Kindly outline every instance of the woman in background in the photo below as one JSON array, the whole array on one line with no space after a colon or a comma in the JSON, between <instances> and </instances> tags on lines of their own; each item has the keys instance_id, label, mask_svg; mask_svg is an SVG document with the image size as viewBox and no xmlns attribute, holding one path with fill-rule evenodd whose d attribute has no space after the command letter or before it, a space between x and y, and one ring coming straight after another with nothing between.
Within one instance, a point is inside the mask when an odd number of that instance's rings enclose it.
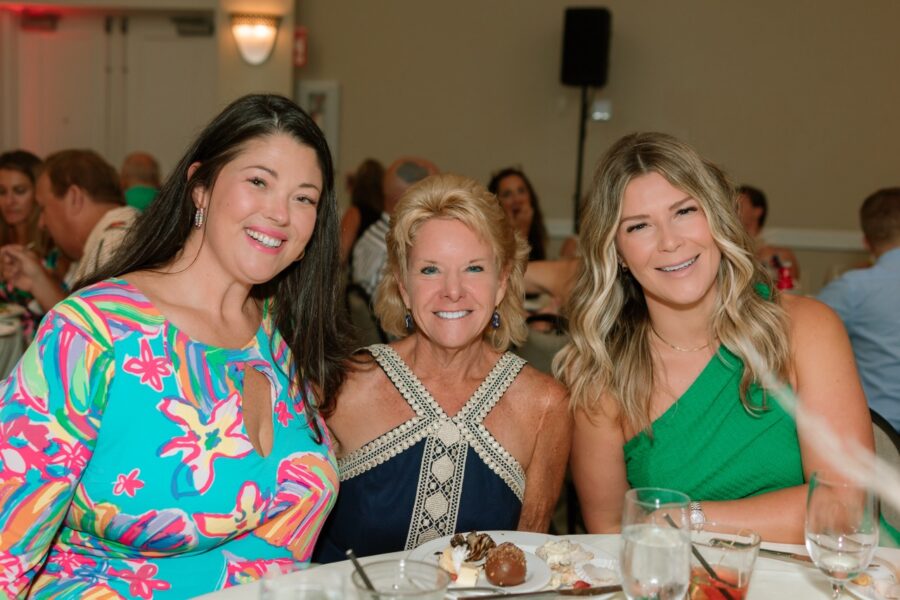
<instances>
[{"instance_id":1,"label":"woman in background","mask_svg":"<svg viewBox=\"0 0 900 600\"><path fill-rule=\"evenodd\" d=\"M429 540L458 532L491 529L546 531L560 490L569 448L571 423L563 386L505 349L524 338L522 278L527 248L510 226L495 197L474 181L456 175L433 175L411 187L395 209L387 239L388 268L378 287L375 311L385 330L401 339L388 345L373 345L361 352L341 391L334 412L326 418L339 446L341 496L317 546L315 560L322 562L341 560L349 547L362 556L413 548Z\"/></svg>"},{"instance_id":2,"label":"woman in background","mask_svg":"<svg viewBox=\"0 0 900 600\"><path fill-rule=\"evenodd\" d=\"M352 254L352 249L356 242L368 227L380 219L384 209L384 199L383 182L385 170L382 164L376 160L371 158L363 161L354 173L348 176L347 186L351 196L351 204L344 213L341 222L341 256L344 263L348 262Z\"/></svg>"},{"instance_id":3,"label":"woman in background","mask_svg":"<svg viewBox=\"0 0 900 600\"><path fill-rule=\"evenodd\" d=\"M33 253L45 268L61 281L70 264L55 247L52 240L40 226L40 209L35 199L35 186L42 162L35 154L22 150L17 150L0 154L0 217L0 247L9 247ZM29 293L7 284L5 279L0 278L0 301L18 304L25 309L21 318L25 339L30 341L36 322L44 312Z\"/></svg>"},{"instance_id":4,"label":"woman in background","mask_svg":"<svg viewBox=\"0 0 900 600\"><path fill-rule=\"evenodd\" d=\"M110 262L49 312L12 376L0 388L0 596L77 597L91 595L187 598L256 579L272 568L287 570L305 564L337 493L337 472L330 441L317 407L327 408L341 382L346 355L339 326L339 243L331 159L323 134L300 108L282 96L250 95L234 101L203 130Z\"/></svg>"},{"instance_id":5,"label":"woman in background","mask_svg":"<svg viewBox=\"0 0 900 600\"><path fill-rule=\"evenodd\" d=\"M752 241L739 222L734 192L721 171L685 144L663 133L626 135L610 149L598 167L581 231L583 260L570 301L570 332L573 339L556 358L556 372L569 388L576 411L571 466L588 531L614 532L620 527L623 497L629 487L662 487L680 490L693 499L691 520L696 524L709 520L750 527L768 541L802 543L807 482L812 472L830 464L810 441L819 433L797 422L758 384L767 372L790 384L808 410L825 419L842 438L873 448L872 426L846 334L838 317L826 306L812 299L779 294L755 255Z\"/></svg>"},{"instance_id":6,"label":"woman in background","mask_svg":"<svg viewBox=\"0 0 900 600\"><path fill-rule=\"evenodd\" d=\"M791 289L799 286L800 270L796 255L790 248L774 246L765 242L762 232L766 221L768 209L766 195L758 188L748 185L741 185L738 189L738 207L740 219L748 233L754 242L757 256L769 269L776 278L785 270L790 276Z\"/></svg>"},{"instance_id":7,"label":"woman in background","mask_svg":"<svg viewBox=\"0 0 900 600\"><path fill-rule=\"evenodd\" d=\"M488 190L496 196L511 222L530 246L529 261L542 260L546 259L547 232L544 222L538 198L530 181L520 169L509 167L501 170L494 174L488 184Z\"/></svg>"}]
</instances>

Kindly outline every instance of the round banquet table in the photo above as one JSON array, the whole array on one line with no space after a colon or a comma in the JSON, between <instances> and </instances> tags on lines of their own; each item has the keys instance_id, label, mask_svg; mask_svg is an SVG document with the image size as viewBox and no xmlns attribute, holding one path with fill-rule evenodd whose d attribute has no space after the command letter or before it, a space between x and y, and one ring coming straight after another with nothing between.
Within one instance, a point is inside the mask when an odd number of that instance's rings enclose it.
<instances>
[{"instance_id":1,"label":"round banquet table","mask_svg":"<svg viewBox=\"0 0 900 600\"><path fill-rule=\"evenodd\" d=\"M802 600L827 599L831 597L830 585L822 573L814 567L770 558L760 555L756 561L747 596L747 600L766 600L776 598L788 598L792 600ZM323 580L331 582L340 582L348 580L353 567L349 561L342 561L283 576L303 580ZM618 557L620 535L584 534L558 537L566 538L602 551L614 557ZM238 600L259 598L259 583L253 583L199 596L204 600ZM879 548L875 556L882 560L900 567L900 549ZM763 543L764 548L807 554L805 547L801 545ZM360 559L363 564L377 560L393 558L404 558L409 552L403 551ZM620 592L606 597L616 600L624 599L625 595ZM851 597L846 593L842 598Z\"/></svg>"}]
</instances>

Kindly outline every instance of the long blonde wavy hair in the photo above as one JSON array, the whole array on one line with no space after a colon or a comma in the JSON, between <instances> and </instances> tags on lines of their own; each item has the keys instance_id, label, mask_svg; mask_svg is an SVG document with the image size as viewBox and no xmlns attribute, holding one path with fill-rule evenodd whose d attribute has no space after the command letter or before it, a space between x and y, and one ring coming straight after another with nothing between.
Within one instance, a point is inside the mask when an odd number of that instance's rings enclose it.
<instances>
[{"instance_id":1,"label":"long blonde wavy hair","mask_svg":"<svg viewBox=\"0 0 900 600\"><path fill-rule=\"evenodd\" d=\"M712 236L722 254L717 276L718 293L709 328L721 344L745 362L740 385L740 400L750 413L761 409L748 404L749 384L762 380L762 373L754 371L745 358L753 352L763 357L765 369L785 379L790 368L786 313L774 300L775 290L767 270L754 256L752 241L739 222L735 190L719 168L701 158L693 148L669 135L658 133L637 133L626 136L613 145L598 165L581 229L583 259L569 302L568 311L571 340L554 359L554 374L569 387L572 407L595 411L600 395L610 393L618 408L620 423L635 432L650 428L650 402L655 383L650 342L650 320L643 291L633 276L619 268L615 243L625 189L633 178L654 172L663 176L670 184L697 200L706 216ZM769 298L762 297L758 285L768 286ZM720 351L718 359L727 360Z\"/></svg>"},{"instance_id":2,"label":"long blonde wavy hair","mask_svg":"<svg viewBox=\"0 0 900 600\"><path fill-rule=\"evenodd\" d=\"M510 344L521 344L527 336L524 305L524 273L530 248L511 224L496 197L474 180L459 175L441 174L428 177L411 187L400 200L392 215L390 229L386 237L387 259L382 278L377 290L374 310L386 332L399 337L408 335L404 322L407 311L400 294L399 283L407 277L407 258L419 228L428 220L437 218L454 219L463 223L489 244L493 250L495 267L500 276L507 275L506 293L496 309L500 317L500 326L496 329L487 325L483 336L496 351L505 351Z\"/></svg>"}]
</instances>

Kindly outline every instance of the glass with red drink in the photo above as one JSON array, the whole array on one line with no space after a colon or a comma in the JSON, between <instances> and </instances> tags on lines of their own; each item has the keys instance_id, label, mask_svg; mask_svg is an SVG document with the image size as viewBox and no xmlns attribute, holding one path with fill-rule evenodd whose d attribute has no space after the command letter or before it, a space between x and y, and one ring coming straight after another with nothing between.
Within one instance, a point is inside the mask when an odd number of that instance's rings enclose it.
<instances>
[{"instance_id":1,"label":"glass with red drink","mask_svg":"<svg viewBox=\"0 0 900 600\"><path fill-rule=\"evenodd\" d=\"M689 596L690 600L744 600L760 545L760 536L750 529L712 522L708 522L692 528L692 542L702 561L696 555L692 557L691 578Z\"/></svg>"}]
</instances>

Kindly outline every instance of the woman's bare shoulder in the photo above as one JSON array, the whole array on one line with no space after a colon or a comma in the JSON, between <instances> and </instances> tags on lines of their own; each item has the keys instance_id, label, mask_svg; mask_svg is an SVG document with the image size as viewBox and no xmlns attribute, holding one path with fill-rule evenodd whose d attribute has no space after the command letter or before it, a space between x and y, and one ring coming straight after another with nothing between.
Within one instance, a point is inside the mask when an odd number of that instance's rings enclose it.
<instances>
[{"instance_id":1,"label":"woman's bare shoulder","mask_svg":"<svg viewBox=\"0 0 900 600\"><path fill-rule=\"evenodd\" d=\"M818 300L810 297L787 294L780 296L780 303L787 314L791 324L792 333L802 334L808 332L809 329L824 328L824 332L843 329L842 323L838 315L829 306Z\"/></svg>"},{"instance_id":2,"label":"woman's bare shoulder","mask_svg":"<svg viewBox=\"0 0 900 600\"><path fill-rule=\"evenodd\" d=\"M520 372L515 382L513 390L518 397L542 407L553 406L568 407L568 391L566 387L550 375L526 364Z\"/></svg>"}]
</instances>

